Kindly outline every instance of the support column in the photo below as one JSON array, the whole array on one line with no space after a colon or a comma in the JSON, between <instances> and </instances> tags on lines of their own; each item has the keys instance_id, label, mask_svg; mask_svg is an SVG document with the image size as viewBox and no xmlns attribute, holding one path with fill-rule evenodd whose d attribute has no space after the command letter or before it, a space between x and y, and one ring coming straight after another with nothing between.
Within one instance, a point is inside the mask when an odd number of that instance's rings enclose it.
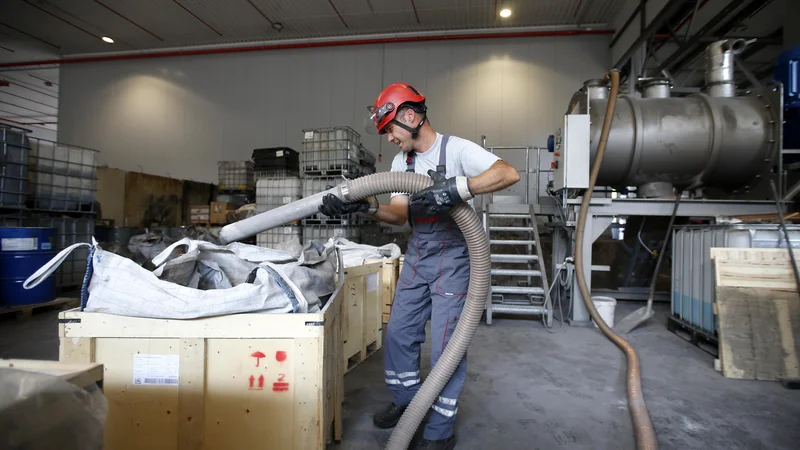
<instances>
[{"instance_id":1,"label":"support column","mask_svg":"<svg viewBox=\"0 0 800 450\"><path fill-rule=\"evenodd\" d=\"M591 293L592 253L592 246L594 242L608 227L612 221L612 217L608 216L594 216L592 206L590 206L585 225L586 229L582 249L575 249L575 251L582 251L584 268L584 274L589 292ZM570 325L575 326L591 326L590 316L586 308L578 286L577 276L573 278L572 293L573 302L572 309L572 315L570 318ZM576 214L580 213L579 206L576 210Z\"/></svg>"}]
</instances>

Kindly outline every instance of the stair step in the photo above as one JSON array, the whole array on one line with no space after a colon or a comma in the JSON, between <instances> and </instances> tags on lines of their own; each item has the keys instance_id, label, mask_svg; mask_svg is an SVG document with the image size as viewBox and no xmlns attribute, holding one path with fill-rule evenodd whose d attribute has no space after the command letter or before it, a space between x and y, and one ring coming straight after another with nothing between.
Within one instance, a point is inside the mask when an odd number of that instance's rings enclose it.
<instances>
[{"instance_id":1,"label":"stair step","mask_svg":"<svg viewBox=\"0 0 800 450\"><path fill-rule=\"evenodd\" d=\"M487 213L490 217L494 218L513 219L529 219L531 215L527 214L518 214L498 213Z\"/></svg>"},{"instance_id":2,"label":"stair step","mask_svg":"<svg viewBox=\"0 0 800 450\"><path fill-rule=\"evenodd\" d=\"M508 276L524 276L541 277L541 270L528 270L506 269L491 269L491 275Z\"/></svg>"},{"instance_id":3,"label":"stair step","mask_svg":"<svg viewBox=\"0 0 800 450\"><path fill-rule=\"evenodd\" d=\"M540 287L530 287L508 286L491 286L491 290L492 294L527 294L544 295L544 289Z\"/></svg>"},{"instance_id":4,"label":"stair step","mask_svg":"<svg viewBox=\"0 0 800 450\"><path fill-rule=\"evenodd\" d=\"M535 245L537 241L533 240L490 240L490 245Z\"/></svg>"},{"instance_id":5,"label":"stair step","mask_svg":"<svg viewBox=\"0 0 800 450\"><path fill-rule=\"evenodd\" d=\"M531 227L523 227L503 226L490 226L488 231L495 231L518 232L533 232L535 228Z\"/></svg>"},{"instance_id":6,"label":"stair step","mask_svg":"<svg viewBox=\"0 0 800 450\"><path fill-rule=\"evenodd\" d=\"M534 261L538 260L538 255L521 255L499 254L491 254L491 262L523 262Z\"/></svg>"},{"instance_id":7,"label":"stair step","mask_svg":"<svg viewBox=\"0 0 800 450\"><path fill-rule=\"evenodd\" d=\"M523 314L533 314L538 315L547 313L547 309L543 306L531 305L524 305L502 304L492 304L491 307L493 313L500 313Z\"/></svg>"}]
</instances>

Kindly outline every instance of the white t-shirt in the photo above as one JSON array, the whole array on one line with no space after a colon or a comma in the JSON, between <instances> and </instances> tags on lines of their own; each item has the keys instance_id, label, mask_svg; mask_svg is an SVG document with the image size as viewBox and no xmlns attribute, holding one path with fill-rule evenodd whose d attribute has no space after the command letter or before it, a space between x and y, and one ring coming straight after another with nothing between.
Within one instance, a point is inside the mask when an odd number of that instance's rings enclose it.
<instances>
[{"instance_id":1,"label":"white t-shirt","mask_svg":"<svg viewBox=\"0 0 800 450\"><path fill-rule=\"evenodd\" d=\"M451 135L447 143L446 156L446 177L464 176L471 177L479 175L487 170L497 161L501 159L473 142ZM443 136L437 132L437 138L433 145L428 151L421 153L416 153L415 162L415 173L427 175L429 170L435 170L439 163L440 151ZM406 154L400 152L393 158L391 172L403 172L407 171ZM407 194L393 193L391 197Z\"/></svg>"}]
</instances>

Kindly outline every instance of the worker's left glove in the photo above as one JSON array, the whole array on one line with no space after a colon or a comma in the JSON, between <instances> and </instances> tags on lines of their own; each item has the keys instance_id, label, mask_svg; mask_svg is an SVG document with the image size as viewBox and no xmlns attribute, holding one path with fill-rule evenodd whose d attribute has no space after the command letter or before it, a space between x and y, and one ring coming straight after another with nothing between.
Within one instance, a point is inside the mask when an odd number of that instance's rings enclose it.
<instances>
[{"instance_id":1,"label":"worker's left glove","mask_svg":"<svg viewBox=\"0 0 800 450\"><path fill-rule=\"evenodd\" d=\"M428 214L433 215L445 211L454 206L474 198L474 196L470 190L466 176L459 176L448 178L433 170L429 170L428 174L434 181L433 185L411 196L410 201L413 203L423 203L427 208Z\"/></svg>"},{"instance_id":2,"label":"worker's left glove","mask_svg":"<svg viewBox=\"0 0 800 450\"><path fill-rule=\"evenodd\" d=\"M323 204L319 206L318 210L323 214L329 217L346 215L356 213L361 213L374 214L378 208L377 198L373 197L350 203L346 203L336 196L332 194L327 194L323 199Z\"/></svg>"}]
</instances>

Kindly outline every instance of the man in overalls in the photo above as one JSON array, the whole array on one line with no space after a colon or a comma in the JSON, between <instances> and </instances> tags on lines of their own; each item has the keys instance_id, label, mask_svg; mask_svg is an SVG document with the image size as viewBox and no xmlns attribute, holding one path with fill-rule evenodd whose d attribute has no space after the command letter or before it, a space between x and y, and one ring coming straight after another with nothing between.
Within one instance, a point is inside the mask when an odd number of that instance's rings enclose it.
<instances>
[{"instance_id":1,"label":"man in overalls","mask_svg":"<svg viewBox=\"0 0 800 450\"><path fill-rule=\"evenodd\" d=\"M453 333L463 308L468 288L470 263L465 238L447 210L480 194L499 191L517 182L520 178L517 170L473 142L453 136L444 136L435 132L427 119L425 97L412 86L404 83L395 83L383 90L369 109L370 119L380 134L386 134L389 141L399 146L401 151L393 160L391 170L427 174L434 179L434 185L412 196L394 192L388 205L376 205L365 201L347 204L332 195L326 196L319 211L328 215L340 215L358 212L372 214L379 220L401 226L408 220L412 228L412 235L398 283L384 342L385 368L385 382L394 395L393 402L374 416L374 424L380 428L394 427L420 387L420 348L426 337L425 328L427 321L431 318L431 366L435 365ZM456 446L453 426L458 409L459 397L466 375L466 356L435 401L419 449L452 449Z\"/></svg>"}]
</instances>

